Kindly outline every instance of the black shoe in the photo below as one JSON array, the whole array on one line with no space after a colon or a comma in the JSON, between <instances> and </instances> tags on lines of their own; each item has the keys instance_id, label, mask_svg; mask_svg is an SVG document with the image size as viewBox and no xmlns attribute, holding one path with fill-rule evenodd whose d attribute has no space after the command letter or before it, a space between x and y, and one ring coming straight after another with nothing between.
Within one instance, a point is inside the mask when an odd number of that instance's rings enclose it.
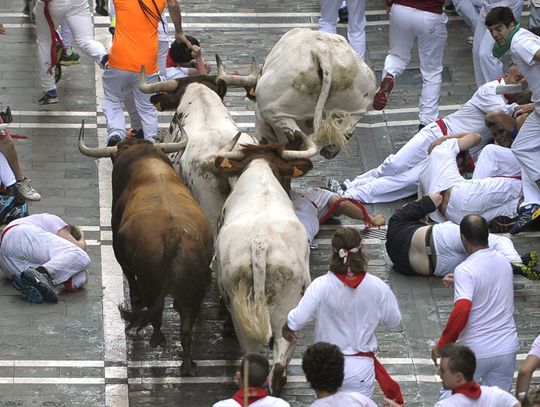
<instances>
[{"instance_id":1,"label":"black shoe","mask_svg":"<svg viewBox=\"0 0 540 407\"><path fill-rule=\"evenodd\" d=\"M95 9L96 13L102 16L109 16L108 5L108 1L106 0L96 0L96 4Z\"/></svg>"},{"instance_id":2,"label":"black shoe","mask_svg":"<svg viewBox=\"0 0 540 407\"><path fill-rule=\"evenodd\" d=\"M347 23L348 21L348 11L347 7L343 7L338 10L339 23Z\"/></svg>"},{"instance_id":3,"label":"black shoe","mask_svg":"<svg viewBox=\"0 0 540 407\"><path fill-rule=\"evenodd\" d=\"M115 146L122 141L122 138L120 136L116 135L112 135L107 142L107 147L110 147Z\"/></svg>"},{"instance_id":4,"label":"black shoe","mask_svg":"<svg viewBox=\"0 0 540 407\"><path fill-rule=\"evenodd\" d=\"M426 125L421 123L420 123L418 127L418 131L422 130Z\"/></svg>"},{"instance_id":5,"label":"black shoe","mask_svg":"<svg viewBox=\"0 0 540 407\"><path fill-rule=\"evenodd\" d=\"M4 112L0 111L0 116L4 124L5 123L10 123L13 121L13 117L9 105Z\"/></svg>"},{"instance_id":6,"label":"black shoe","mask_svg":"<svg viewBox=\"0 0 540 407\"><path fill-rule=\"evenodd\" d=\"M55 291L53 287L52 281L49 275L38 271L34 267L30 267L21 274L21 285L23 289L27 285L31 286L36 288L43 297L47 301L55 303L58 302L58 296Z\"/></svg>"}]
</instances>

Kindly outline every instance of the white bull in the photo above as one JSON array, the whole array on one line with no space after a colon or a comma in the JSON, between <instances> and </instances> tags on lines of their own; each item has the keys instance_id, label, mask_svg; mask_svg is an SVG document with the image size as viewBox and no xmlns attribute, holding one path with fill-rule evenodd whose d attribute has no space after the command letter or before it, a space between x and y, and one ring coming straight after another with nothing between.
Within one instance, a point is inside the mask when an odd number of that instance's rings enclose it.
<instances>
[{"instance_id":1,"label":"white bull","mask_svg":"<svg viewBox=\"0 0 540 407\"><path fill-rule=\"evenodd\" d=\"M230 190L229 181L220 175L213 164L219 150L225 146L240 131L215 90L204 84L190 81L168 81L155 84L145 84L143 81L140 85L142 92L152 93L165 90L170 83L169 92L174 86L175 94L159 94L154 96L164 99L178 97L172 102L177 104L176 113L171 123L170 130L174 142L183 142L185 146L184 151L171 158L173 165L182 175L185 183L191 191L194 198L204 210L215 233L217 232L217 221ZM252 143L256 142L252 137L246 134L242 134L240 139L241 143Z\"/></svg>"},{"instance_id":2,"label":"white bull","mask_svg":"<svg viewBox=\"0 0 540 407\"><path fill-rule=\"evenodd\" d=\"M321 154L326 158L333 158L340 150L345 148L346 142L354 133L357 123L364 115L371 104L376 91L375 74L360 58L343 37L339 35L297 28L285 33L266 57L256 88L256 125L255 136L260 140L264 138L284 143L297 130L301 129L308 134L313 133L314 141L322 147Z\"/></svg>"},{"instance_id":3,"label":"white bull","mask_svg":"<svg viewBox=\"0 0 540 407\"><path fill-rule=\"evenodd\" d=\"M246 146L240 151L219 154L215 165L226 175L239 177L224 206L221 221L222 225L216 241L216 257L218 284L223 298L230 312L239 343L245 352L257 352L264 346L273 342L273 365L270 384L273 394L279 394L286 381L285 369L293 354L295 345L286 341L281 334L288 312L297 305L310 282L308 238L305 229L296 216L290 199L277 177L287 177L303 175L312 168L311 160L304 159L316 153L318 147L303 135L307 151L284 151L263 145L257 146Z\"/></svg>"}]
</instances>

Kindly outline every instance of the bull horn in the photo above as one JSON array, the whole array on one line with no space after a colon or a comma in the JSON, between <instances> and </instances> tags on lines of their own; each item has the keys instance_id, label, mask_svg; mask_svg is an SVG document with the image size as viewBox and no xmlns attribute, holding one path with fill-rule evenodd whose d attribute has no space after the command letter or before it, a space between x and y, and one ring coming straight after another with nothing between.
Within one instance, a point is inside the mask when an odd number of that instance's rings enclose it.
<instances>
[{"instance_id":1,"label":"bull horn","mask_svg":"<svg viewBox=\"0 0 540 407\"><path fill-rule=\"evenodd\" d=\"M91 157L98 158L111 157L115 154L117 150L116 146L109 147L95 148L90 148L85 145L84 140L84 126L85 122L83 119L79 135L79 151L84 155Z\"/></svg>"},{"instance_id":2,"label":"bull horn","mask_svg":"<svg viewBox=\"0 0 540 407\"><path fill-rule=\"evenodd\" d=\"M238 132L217 154L218 157L222 157L238 161L243 159L245 156L243 152L239 151L232 151L232 150L238 141L242 133Z\"/></svg>"},{"instance_id":3,"label":"bull horn","mask_svg":"<svg viewBox=\"0 0 540 407\"><path fill-rule=\"evenodd\" d=\"M141 65L141 70L139 74L139 88L141 92L146 94L159 93L171 93L175 91L178 85L177 81L173 80L170 80L153 83L146 83L145 72L145 65Z\"/></svg>"},{"instance_id":4,"label":"bull horn","mask_svg":"<svg viewBox=\"0 0 540 407\"><path fill-rule=\"evenodd\" d=\"M215 56L218 69L218 73L217 80L223 80L227 86L232 87L252 87L256 86L259 72L257 66L255 57L252 57L251 67L251 71L248 76L232 75L226 73L225 68L220 57L216 54Z\"/></svg>"},{"instance_id":5,"label":"bull horn","mask_svg":"<svg viewBox=\"0 0 540 407\"><path fill-rule=\"evenodd\" d=\"M173 143L156 143L155 146L161 149L165 154L178 152L184 150L187 144L187 140L182 140L184 141Z\"/></svg>"},{"instance_id":6,"label":"bull horn","mask_svg":"<svg viewBox=\"0 0 540 407\"><path fill-rule=\"evenodd\" d=\"M318 147L303 131L298 130L293 133L297 136L301 137L306 147L305 150L296 151L294 150L282 150L281 156L284 160L288 161L298 159L308 159L316 154Z\"/></svg>"}]
</instances>

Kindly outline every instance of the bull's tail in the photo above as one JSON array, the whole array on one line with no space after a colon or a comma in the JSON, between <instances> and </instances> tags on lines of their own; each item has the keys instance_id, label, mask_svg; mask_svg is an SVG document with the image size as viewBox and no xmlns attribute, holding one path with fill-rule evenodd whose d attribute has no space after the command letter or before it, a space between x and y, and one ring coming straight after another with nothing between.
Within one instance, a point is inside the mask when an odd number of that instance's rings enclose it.
<instances>
[{"instance_id":1,"label":"bull's tail","mask_svg":"<svg viewBox=\"0 0 540 407\"><path fill-rule=\"evenodd\" d=\"M270 315L266 299L265 289L266 273L266 260L268 248L268 242L264 239L255 239L252 244L252 275L253 281L252 288L249 287L245 280L241 278L236 288L232 293L231 312L232 317L238 337L242 345L252 349L245 349L247 352L253 350L269 343L272 333L270 321Z\"/></svg>"},{"instance_id":2,"label":"bull's tail","mask_svg":"<svg viewBox=\"0 0 540 407\"><path fill-rule=\"evenodd\" d=\"M321 74L321 89L314 112L314 130L313 141L318 145L326 145L337 146L339 150L346 151L347 135L355 123L348 112L341 110L334 110L326 113L326 118L323 119L326 103L330 94L333 76L332 57L327 49L320 47L315 47L312 52L313 57L318 63Z\"/></svg>"}]
</instances>

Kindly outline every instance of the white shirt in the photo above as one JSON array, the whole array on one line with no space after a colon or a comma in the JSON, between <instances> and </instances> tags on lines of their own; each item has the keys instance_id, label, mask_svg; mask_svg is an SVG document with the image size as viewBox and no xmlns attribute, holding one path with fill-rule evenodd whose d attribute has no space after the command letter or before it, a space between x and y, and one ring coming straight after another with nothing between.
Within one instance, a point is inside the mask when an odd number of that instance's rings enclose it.
<instances>
[{"instance_id":1,"label":"white shirt","mask_svg":"<svg viewBox=\"0 0 540 407\"><path fill-rule=\"evenodd\" d=\"M189 76L188 75L188 68L176 67L175 65L174 67L170 67L166 68L166 79L169 80L177 79L185 77Z\"/></svg>"},{"instance_id":2,"label":"white shirt","mask_svg":"<svg viewBox=\"0 0 540 407\"><path fill-rule=\"evenodd\" d=\"M45 231L55 234L67 225L59 216L46 213L41 214L36 214L14 220L7 225L6 228L13 225L32 225L40 228Z\"/></svg>"},{"instance_id":3,"label":"white shirt","mask_svg":"<svg viewBox=\"0 0 540 407\"><path fill-rule=\"evenodd\" d=\"M535 110L539 113L540 105L540 64L534 60L534 55L540 48L540 38L527 30L520 28L512 39L510 49L512 61L516 64L519 70L525 77L532 92L532 98L535 102Z\"/></svg>"},{"instance_id":4,"label":"white shirt","mask_svg":"<svg viewBox=\"0 0 540 407\"><path fill-rule=\"evenodd\" d=\"M436 403L434 407L513 407L519 402L513 395L495 386L492 387L488 386L481 386L481 396L475 400L469 398L462 394L455 394Z\"/></svg>"},{"instance_id":5,"label":"white shirt","mask_svg":"<svg viewBox=\"0 0 540 407\"><path fill-rule=\"evenodd\" d=\"M517 352L518 342L516 328L513 316L514 307L513 292L513 275L511 266L504 256L493 249L489 248L480 250L472 254L456 268L454 275L454 302L464 298L472 301L472 307L467 324L459 336L457 343L471 348L478 359L509 354Z\"/></svg>"},{"instance_id":6,"label":"white shirt","mask_svg":"<svg viewBox=\"0 0 540 407\"><path fill-rule=\"evenodd\" d=\"M534 356L539 359L540 359L540 335L538 335L534 341L530 351L529 351L528 355Z\"/></svg>"},{"instance_id":7,"label":"white shirt","mask_svg":"<svg viewBox=\"0 0 540 407\"><path fill-rule=\"evenodd\" d=\"M315 319L315 342L323 341L337 345L345 355L353 355L359 352L374 352L377 348L377 341L375 335L375 331L380 324L392 329L398 328L401 321L401 317L396 298L390 287L379 278L367 273L361 284L355 290L347 286L332 273L328 273L315 279L308 287L303 297L297 307L289 312L287 320L288 327L293 330L300 330L310 321Z\"/></svg>"},{"instance_id":8,"label":"white shirt","mask_svg":"<svg viewBox=\"0 0 540 407\"><path fill-rule=\"evenodd\" d=\"M334 194L333 192L319 188L306 188L308 189L296 190L291 190L290 195L296 215L307 231L309 243L311 243L319 231L320 227L319 220L324 214L328 208L328 201Z\"/></svg>"},{"instance_id":9,"label":"white shirt","mask_svg":"<svg viewBox=\"0 0 540 407\"><path fill-rule=\"evenodd\" d=\"M377 406L374 401L367 397L359 393L353 392L342 392L338 391L338 392L330 396L318 399L313 403L312 402L311 407L375 407Z\"/></svg>"},{"instance_id":10,"label":"white shirt","mask_svg":"<svg viewBox=\"0 0 540 407\"><path fill-rule=\"evenodd\" d=\"M290 404L282 399L270 396L267 396L254 402L248 405L251 407L290 407ZM238 407L241 405L232 398L230 399L223 400L214 404L213 407Z\"/></svg>"},{"instance_id":11,"label":"white shirt","mask_svg":"<svg viewBox=\"0 0 540 407\"><path fill-rule=\"evenodd\" d=\"M452 273L457 266L467 258L467 254L463 245L461 238L459 226L449 221L439 224L433 225L432 237L435 248L436 258L436 267L434 273L435 276L442 277L449 273ZM522 261L518 253L517 253L511 240L505 237L492 234L489 234L488 242L490 248L493 248L504 256L510 263Z\"/></svg>"},{"instance_id":12,"label":"white shirt","mask_svg":"<svg viewBox=\"0 0 540 407\"><path fill-rule=\"evenodd\" d=\"M421 197L429 193L438 193L464 181L464 178L460 175L456 160L456 156L460 151L458 143L458 139L452 138L443 142L434 148L428 158L420 164L422 166L418 190L418 196ZM430 218L439 223L447 220L437 211L429 214Z\"/></svg>"}]
</instances>

